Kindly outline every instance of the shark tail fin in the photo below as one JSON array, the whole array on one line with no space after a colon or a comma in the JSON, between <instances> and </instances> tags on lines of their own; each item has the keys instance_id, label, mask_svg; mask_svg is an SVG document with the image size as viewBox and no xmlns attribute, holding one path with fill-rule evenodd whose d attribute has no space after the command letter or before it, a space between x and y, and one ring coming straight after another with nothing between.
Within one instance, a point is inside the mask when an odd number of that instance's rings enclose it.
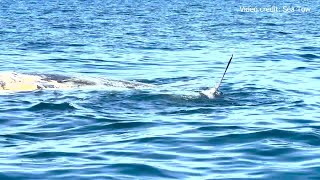
<instances>
[{"instance_id":1,"label":"shark tail fin","mask_svg":"<svg viewBox=\"0 0 320 180\"><path fill-rule=\"evenodd\" d=\"M233 56L233 53L227 65L223 74L223 75L218 83L217 83L215 87L209 89L204 91L201 91L200 94L205 96L209 98L209 99L213 99L215 97L220 95L222 93L219 90L220 87L225 75L230 64L232 60Z\"/></svg>"},{"instance_id":2,"label":"shark tail fin","mask_svg":"<svg viewBox=\"0 0 320 180\"><path fill-rule=\"evenodd\" d=\"M233 58L233 53L226 67L223 75L220 80L216 85L215 87L217 91L219 89L223 80L229 66Z\"/></svg>"}]
</instances>

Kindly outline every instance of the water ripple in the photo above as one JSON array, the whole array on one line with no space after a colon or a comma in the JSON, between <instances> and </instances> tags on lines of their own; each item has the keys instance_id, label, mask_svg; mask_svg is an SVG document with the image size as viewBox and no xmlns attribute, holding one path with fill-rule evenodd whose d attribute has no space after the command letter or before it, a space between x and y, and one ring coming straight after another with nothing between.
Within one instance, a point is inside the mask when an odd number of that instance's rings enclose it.
<instances>
[{"instance_id":1,"label":"water ripple","mask_svg":"<svg viewBox=\"0 0 320 180\"><path fill-rule=\"evenodd\" d=\"M193 1L94 1L29 1L0 1L0 49L1 71L13 71L29 73L57 74L56 78L64 76L94 77L121 80L131 80L155 85L154 88L139 90L115 88L64 90L6 93L0 93L0 179L192 179L320 179L319 158L320 131L319 114L320 103L319 68L320 49L319 40L319 12L312 1L278 1L274 4L266 1ZM274 7L288 6L311 8L310 12L275 13L267 12L252 13L240 11L240 7ZM214 99L209 99L199 96L199 91L213 87L220 79L231 53L234 58L221 86L222 96Z\"/></svg>"}]
</instances>

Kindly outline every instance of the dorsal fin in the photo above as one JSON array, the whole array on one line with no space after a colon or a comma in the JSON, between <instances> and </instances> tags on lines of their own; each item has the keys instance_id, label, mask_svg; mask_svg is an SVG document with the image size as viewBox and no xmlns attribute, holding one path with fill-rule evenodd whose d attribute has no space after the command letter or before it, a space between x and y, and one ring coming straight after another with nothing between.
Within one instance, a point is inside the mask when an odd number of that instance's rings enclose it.
<instances>
[{"instance_id":1,"label":"dorsal fin","mask_svg":"<svg viewBox=\"0 0 320 180\"><path fill-rule=\"evenodd\" d=\"M218 82L216 86L215 87L217 91L221 85L222 82L226 73L229 66L232 60L233 56L233 53L225 69L224 73L219 82L219 84Z\"/></svg>"}]
</instances>

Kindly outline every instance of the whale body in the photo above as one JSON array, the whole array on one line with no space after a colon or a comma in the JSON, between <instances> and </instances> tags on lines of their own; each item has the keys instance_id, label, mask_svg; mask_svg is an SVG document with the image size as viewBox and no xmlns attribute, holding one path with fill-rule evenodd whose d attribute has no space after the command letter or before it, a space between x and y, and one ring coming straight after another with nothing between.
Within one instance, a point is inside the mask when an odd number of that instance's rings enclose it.
<instances>
[{"instance_id":1,"label":"whale body","mask_svg":"<svg viewBox=\"0 0 320 180\"><path fill-rule=\"evenodd\" d=\"M137 82L132 81L116 80L99 78L97 79L84 78L80 78L62 75L48 74L33 74L13 72L0 72L0 91L29 91L49 89L72 89L84 87L96 87L100 86L126 88L133 89L148 88L153 87L153 85Z\"/></svg>"},{"instance_id":2,"label":"whale body","mask_svg":"<svg viewBox=\"0 0 320 180\"><path fill-rule=\"evenodd\" d=\"M96 79L74 77L62 75L48 74L27 73L7 72L0 72L0 91L30 91L50 89L72 89L86 87L90 87L94 88L99 87L106 87L127 88L132 89L151 88L156 87L155 85L138 82L133 81L117 80L108 79L102 78L94 78ZM227 70L231 62L233 55L232 55L224 72L224 73L219 82L215 87L204 90L199 92L200 95L211 99L221 95L221 93L219 90Z\"/></svg>"}]
</instances>

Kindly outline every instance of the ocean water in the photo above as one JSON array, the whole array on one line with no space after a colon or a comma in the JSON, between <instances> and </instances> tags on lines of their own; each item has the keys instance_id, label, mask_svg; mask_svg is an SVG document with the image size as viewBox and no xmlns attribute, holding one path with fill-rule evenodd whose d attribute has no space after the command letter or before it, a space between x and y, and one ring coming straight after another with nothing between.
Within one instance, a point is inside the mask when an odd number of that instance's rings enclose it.
<instances>
[{"instance_id":1,"label":"ocean water","mask_svg":"<svg viewBox=\"0 0 320 180\"><path fill-rule=\"evenodd\" d=\"M105 77L118 80L130 80L153 84L158 87L143 90L123 89L73 90L21 92L0 95L0 179L194 179L320 179L320 40L319 25L320 9L319 2L302 0L257 1L243 0L239 1L193 0L172 1L166 0L145 1L137 0L77 0L53 1L20 0L16 1L0 0L0 71L11 71L95 77ZM197 91L214 86L221 76L228 60L233 53L234 57L221 88L223 96L213 99L199 98Z\"/></svg>"}]
</instances>

